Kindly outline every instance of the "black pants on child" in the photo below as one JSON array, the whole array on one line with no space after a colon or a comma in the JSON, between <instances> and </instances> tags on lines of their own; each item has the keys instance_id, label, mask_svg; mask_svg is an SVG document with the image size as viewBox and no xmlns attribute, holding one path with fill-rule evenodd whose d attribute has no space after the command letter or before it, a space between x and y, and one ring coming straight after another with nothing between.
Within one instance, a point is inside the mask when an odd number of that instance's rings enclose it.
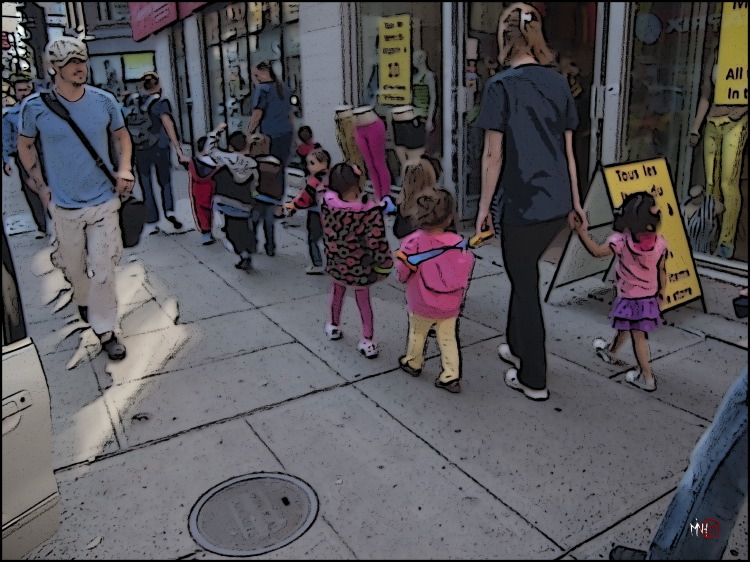
<instances>
[{"instance_id":1,"label":"black pants on child","mask_svg":"<svg viewBox=\"0 0 750 562\"><path fill-rule=\"evenodd\" d=\"M225 225L227 238L233 246L235 253L239 255L245 252L249 254L254 253L256 244L255 233L249 218L238 218L225 215Z\"/></svg>"},{"instance_id":2,"label":"black pants on child","mask_svg":"<svg viewBox=\"0 0 750 562\"><path fill-rule=\"evenodd\" d=\"M257 201L253 205L252 218L253 228L255 231L255 235L252 253L256 252L255 244L257 243L258 226L262 223L265 240L265 248L267 256L275 254L275 220L274 213L275 205L268 203Z\"/></svg>"},{"instance_id":3,"label":"black pants on child","mask_svg":"<svg viewBox=\"0 0 750 562\"><path fill-rule=\"evenodd\" d=\"M323 238L323 230L320 213L313 211L307 211L307 224L309 251L310 257L314 266L319 267L323 265L322 255L320 250L319 243Z\"/></svg>"},{"instance_id":4,"label":"black pants on child","mask_svg":"<svg viewBox=\"0 0 750 562\"><path fill-rule=\"evenodd\" d=\"M538 263L542 255L554 239L564 227L566 219L555 219L550 221L521 226L503 225L501 229L501 240L504 263L511 283L510 305L507 323L507 341L513 354L521 359L521 368L518 374L519 381L528 388L540 390L546 388L546 365L545 330L539 292L539 274Z\"/></svg>"}]
</instances>

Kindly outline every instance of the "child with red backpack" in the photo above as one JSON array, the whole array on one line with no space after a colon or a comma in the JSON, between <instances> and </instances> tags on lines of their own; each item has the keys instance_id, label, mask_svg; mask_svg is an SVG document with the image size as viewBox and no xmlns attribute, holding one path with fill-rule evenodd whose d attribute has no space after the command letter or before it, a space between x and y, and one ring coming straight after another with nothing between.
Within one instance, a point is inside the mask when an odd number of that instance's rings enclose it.
<instances>
[{"instance_id":1,"label":"child with red backpack","mask_svg":"<svg viewBox=\"0 0 750 562\"><path fill-rule=\"evenodd\" d=\"M202 235L201 244L208 245L215 243L212 233L213 211L213 201L216 190L216 182L213 177L220 168L214 160L205 152L207 137L203 136L197 142L198 154L190 159L186 166L188 170L190 181L190 187L189 192L196 226Z\"/></svg>"}]
</instances>

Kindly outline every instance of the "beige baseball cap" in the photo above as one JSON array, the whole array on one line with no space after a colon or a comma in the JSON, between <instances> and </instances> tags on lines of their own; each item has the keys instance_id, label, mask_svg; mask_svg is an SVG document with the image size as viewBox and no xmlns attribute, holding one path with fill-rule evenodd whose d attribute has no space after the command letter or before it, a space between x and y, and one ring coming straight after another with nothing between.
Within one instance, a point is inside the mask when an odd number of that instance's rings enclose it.
<instances>
[{"instance_id":1,"label":"beige baseball cap","mask_svg":"<svg viewBox=\"0 0 750 562\"><path fill-rule=\"evenodd\" d=\"M49 62L56 65L63 66L68 63L71 59L76 58L86 62L89 58L86 45L81 40L71 37L61 37L49 42L45 50L46 55Z\"/></svg>"}]
</instances>

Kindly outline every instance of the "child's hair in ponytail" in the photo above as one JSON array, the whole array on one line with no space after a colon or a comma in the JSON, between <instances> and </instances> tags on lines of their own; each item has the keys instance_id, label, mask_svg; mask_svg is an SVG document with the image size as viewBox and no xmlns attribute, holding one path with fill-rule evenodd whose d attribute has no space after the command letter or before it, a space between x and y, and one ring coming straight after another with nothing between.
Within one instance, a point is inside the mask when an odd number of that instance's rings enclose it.
<instances>
[{"instance_id":1,"label":"child's hair in ponytail","mask_svg":"<svg viewBox=\"0 0 750 562\"><path fill-rule=\"evenodd\" d=\"M348 192L355 187L359 190L359 179L362 173L355 167L347 162L343 162L335 165L331 170L329 177L329 188L336 192L340 196Z\"/></svg>"},{"instance_id":2,"label":"child's hair in ponytail","mask_svg":"<svg viewBox=\"0 0 750 562\"><path fill-rule=\"evenodd\" d=\"M629 231L632 235L633 239L637 242L640 234L650 232L655 232L659 226L661 218L659 212L653 213L652 209L657 206L654 197L650 194L646 192L637 192L627 196L620 207L614 210L614 220L613 229L618 232Z\"/></svg>"},{"instance_id":3,"label":"child's hair in ponytail","mask_svg":"<svg viewBox=\"0 0 750 562\"><path fill-rule=\"evenodd\" d=\"M433 192L419 196L416 200L415 209L415 218L420 229L438 227L454 216L455 212L455 203L454 199L450 193L443 189L437 189Z\"/></svg>"}]
</instances>

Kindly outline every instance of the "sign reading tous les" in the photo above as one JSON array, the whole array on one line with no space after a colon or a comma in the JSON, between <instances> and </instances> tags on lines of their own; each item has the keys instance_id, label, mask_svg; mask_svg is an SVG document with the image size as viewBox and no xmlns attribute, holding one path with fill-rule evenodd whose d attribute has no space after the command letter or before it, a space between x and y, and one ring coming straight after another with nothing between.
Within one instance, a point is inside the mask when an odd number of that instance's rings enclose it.
<instances>
[{"instance_id":1,"label":"sign reading tous les","mask_svg":"<svg viewBox=\"0 0 750 562\"><path fill-rule=\"evenodd\" d=\"M668 257L666 261L667 284L664 292L665 298L661 305L663 312L698 299L702 299L702 291L685 228L683 223L667 163L665 157L644 161L604 166L604 174L612 207L616 208L621 206L625 197L636 192L648 192L653 196L661 213L661 221L658 231L665 239L668 249Z\"/></svg>"},{"instance_id":2,"label":"sign reading tous les","mask_svg":"<svg viewBox=\"0 0 750 562\"><path fill-rule=\"evenodd\" d=\"M407 14L387 17L381 17L379 25L379 47L378 51L379 63L379 90L378 103L385 105L402 105L411 103L411 16Z\"/></svg>"},{"instance_id":3,"label":"sign reading tous les","mask_svg":"<svg viewBox=\"0 0 750 562\"><path fill-rule=\"evenodd\" d=\"M720 34L717 71L714 103L718 105L748 105L748 2L724 2L722 9L721 29Z\"/></svg>"}]
</instances>

